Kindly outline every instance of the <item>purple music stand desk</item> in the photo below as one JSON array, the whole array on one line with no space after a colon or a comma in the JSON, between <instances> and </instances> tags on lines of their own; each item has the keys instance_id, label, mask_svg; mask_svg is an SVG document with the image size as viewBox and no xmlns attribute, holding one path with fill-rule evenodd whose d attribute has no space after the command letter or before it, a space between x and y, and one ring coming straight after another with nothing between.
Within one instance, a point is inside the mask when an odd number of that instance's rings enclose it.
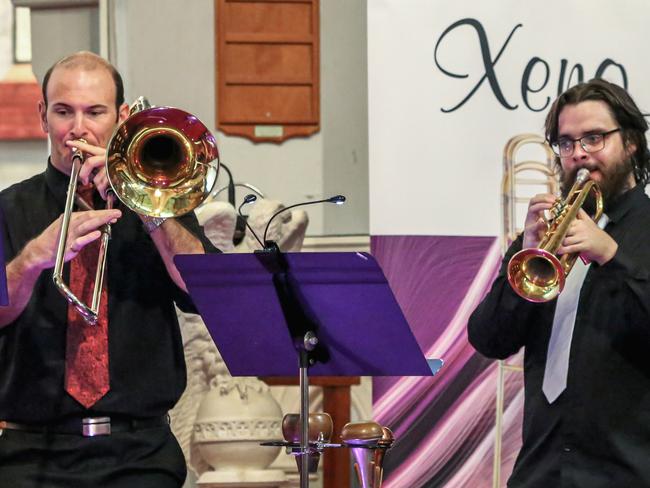
<instances>
[{"instance_id":1,"label":"purple music stand desk","mask_svg":"<svg viewBox=\"0 0 650 488\"><path fill-rule=\"evenodd\" d=\"M440 359L425 359L378 263L369 253L279 253L180 255L175 257L175 262L202 317L232 376L293 376L300 370L301 408L301 453L308 453L308 375L325 376L432 376L443 366ZM301 488L308 487L307 456L302 455Z\"/></svg>"},{"instance_id":2,"label":"purple music stand desk","mask_svg":"<svg viewBox=\"0 0 650 488\"><path fill-rule=\"evenodd\" d=\"M6 277L6 268L4 256L3 243L3 234L4 226L2 213L0 210L0 306L5 306L9 304Z\"/></svg>"}]
</instances>

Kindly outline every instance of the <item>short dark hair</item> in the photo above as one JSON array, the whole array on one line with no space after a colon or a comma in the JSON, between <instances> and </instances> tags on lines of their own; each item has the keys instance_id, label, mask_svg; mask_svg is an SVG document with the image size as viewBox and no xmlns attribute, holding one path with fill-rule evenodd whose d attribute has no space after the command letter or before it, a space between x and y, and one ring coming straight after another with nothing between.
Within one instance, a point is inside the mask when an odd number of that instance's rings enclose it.
<instances>
[{"instance_id":1,"label":"short dark hair","mask_svg":"<svg viewBox=\"0 0 650 488\"><path fill-rule=\"evenodd\" d=\"M124 89L122 77L114 66L103 58L89 51L81 51L65 57L52 65L45 74L42 84L42 94L46 109L48 105L47 92L47 87L52 73L57 67L66 68L82 67L83 69L90 70L101 68L106 69L112 77L115 87L115 105L118 112L120 107L124 102Z\"/></svg>"},{"instance_id":2,"label":"short dark hair","mask_svg":"<svg viewBox=\"0 0 650 488\"><path fill-rule=\"evenodd\" d=\"M610 110L613 117L621 129L624 145L633 144L637 147L631 157L631 161L635 179L638 184L646 185L650 175L650 153L648 149L646 135L648 125L642 113L625 89L617 85L601 79L593 79L587 82L576 85L563 92L554 102L547 116L545 124L545 131L546 139L550 142L556 142L558 135L559 116L563 108L567 105L574 105L586 101L602 101L606 103ZM560 159L556 156L556 165L560 165Z\"/></svg>"}]
</instances>

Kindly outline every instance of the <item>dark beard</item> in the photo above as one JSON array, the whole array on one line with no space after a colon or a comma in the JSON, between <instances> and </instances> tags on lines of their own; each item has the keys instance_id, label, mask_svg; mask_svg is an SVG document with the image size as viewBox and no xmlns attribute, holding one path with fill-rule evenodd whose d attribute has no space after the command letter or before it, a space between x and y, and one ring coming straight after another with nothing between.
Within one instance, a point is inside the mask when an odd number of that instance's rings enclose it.
<instances>
[{"instance_id":1,"label":"dark beard","mask_svg":"<svg viewBox=\"0 0 650 488\"><path fill-rule=\"evenodd\" d=\"M619 196L629 189L628 179L633 170L633 165L631 159L627 159L617 165L606 173L603 172L603 181L599 185L601 191L605 209ZM567 195L575 181L577 172L582 167L577 167L569 173L560 170L561 188L561 192L564 199L566 199ZM594 192L590 192L584 203L583 208L590 216L595 213L596 204L594 196Z\"/></svg>"}]
</instances>

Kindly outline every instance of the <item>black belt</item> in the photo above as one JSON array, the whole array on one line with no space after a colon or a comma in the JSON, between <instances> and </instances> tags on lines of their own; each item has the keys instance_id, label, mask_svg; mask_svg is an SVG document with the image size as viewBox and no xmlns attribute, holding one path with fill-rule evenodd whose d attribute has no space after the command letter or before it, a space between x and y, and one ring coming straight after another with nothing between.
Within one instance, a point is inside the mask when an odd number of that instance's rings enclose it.
<instances>
[{"instance_id":1,"label":"black belt","mask_svg":"<svg viewBox=\"0 0 650 488\"><path fill-rule=\"evenodd\" d=\"M85 437L89 437L101 435L109 435L116 432L125 432L141 430L169 425L169 415L146 418L101 417L71 418L58 422L46 424L27 424L8 421L0 422L0 433L2 429L23 431L46 434L59 434L80 435Z\"/></svg>"}]
</instances>

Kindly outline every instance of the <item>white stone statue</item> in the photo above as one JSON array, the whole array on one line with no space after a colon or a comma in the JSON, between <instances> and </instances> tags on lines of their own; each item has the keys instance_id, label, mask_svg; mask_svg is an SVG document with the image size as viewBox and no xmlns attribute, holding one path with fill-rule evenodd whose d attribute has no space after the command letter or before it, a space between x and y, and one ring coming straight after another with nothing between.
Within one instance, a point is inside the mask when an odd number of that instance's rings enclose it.
<instances>
[{"instance_id":1,"label":"white stone statue","mask_svg":"<svg viewBox=\"0 0 650 488\"><path fill-rule=\"evenodd\" d=\"M284 486L286 481L285 471L268 469L280 449L259 446L259 442L281 438L282 410L270 393L267 385L255 378L231 378L200 316L179 314L188 372L188 384L185 392L171 413L172 427L180 443L192 472L199 477L198 485L211 487L253 484L257 486ZM224 252L249 252L260 247L256 239L247 231L243 241L235 247L232 241L236 220L236 212L233 206L224 202L213 202L202 207L197 214L208 238ZM307 213L293 210L280 215L273 221L269 229L268 238L277 242L282 251L297 251L301 248L308 222ZM250 206L249 223L261 240L268 220L283 205L276 201L260 199Z\"/></svg>"}]
</instances>

